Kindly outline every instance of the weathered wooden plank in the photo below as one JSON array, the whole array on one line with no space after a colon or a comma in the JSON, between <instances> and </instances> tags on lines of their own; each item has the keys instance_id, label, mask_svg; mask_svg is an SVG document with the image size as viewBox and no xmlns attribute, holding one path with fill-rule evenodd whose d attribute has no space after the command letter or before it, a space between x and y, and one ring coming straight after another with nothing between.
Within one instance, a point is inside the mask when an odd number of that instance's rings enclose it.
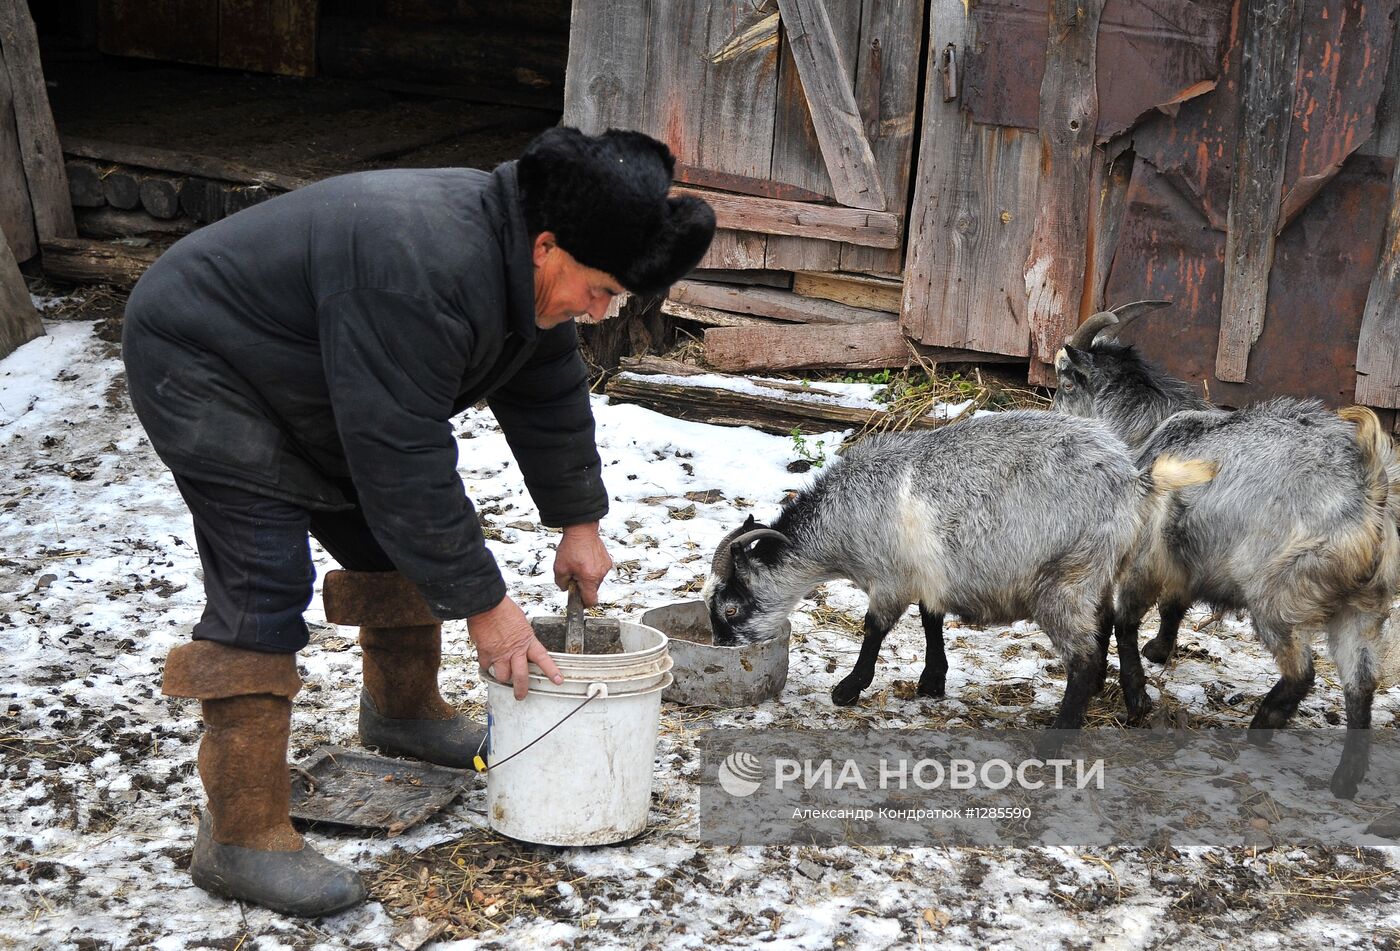
<instances>
[{"instance_id":1,"label":"weathered wooden plank","mask_svg":"<svg viewBox=\"0 0 1400 951\"><path fill-rule=\"evenodd\" d=\"M674 181L701 187L761 197L795 201L814 201L821 202L829 200L830 196L782 181L750 178L684 164L677 163L674 173Z\"/></svg>"},{"instance_id":2,"label":"weathered wooden plank","mask_svg":"<svg viewBox=\"0 0 1400 951\"><path fill-rule=\"evenodd\" d=\"M1388 68L1384 86L1377 105L1376 125L1372 136L1358 148L1358 153L1373 156L1395 157L1400 151L1400 44L1392 42Z\"/></svg>"},{"instance_id":3,"label":"weathered wooden plank","mask_svg":"<svg viewBox=\"0 0 1400 951\"><path fill-rule=\"evenodd\" d=\"M14 112L12 89L3 49L0 47L0 232L6 238L12 254L18 261L26 261L38 253L38 242L33 217L33 207L30 199Z\"/></svg>"},{"instance_id":4,"label":"weathered wooden plank","mask_svg":"<svg viewBox=\"0 0 1400 951\"><path fill-rule=\"evenodd\" d=\"M1027 355L1030 336L1025 314L1025 267L1038 196L1038 139L1034 133L976 125L951 101L943 101L943 77L937 67L942 50L950 44L962 51L978 42L961 0L934 0L930 8L929 52L919 156L907 254L901 321L906 333L925 344L1017 356Z\"/></svg>"},{"instance_id":5,"label":"weathered wooden plank","mask_svg":"<svg viewBox=\"0 0 1400 951\"><path fill-rule=\"evenodd\" d=\"M76 232L62 153L49 104L42 68L36 31L27 4L16 0L3 0L0 4L0 47L4 52L4 63L9 75L16 127L38 237L42 240L55 237L72 237Z\"/></svg>"},{"instance_id":6,"label":"weathered wooden plank","mask_svg":"<svg viewBox=\"0 0 1400 951\"><path fill-rule=\"evenodd\" d=\"M264 184L286 191L305 186L314 180L246 166L213 157L185 152L125 144L65 135L62 141L63 152L69 155L109 163L170 172L196 177L249 185Z\"/></svg>"},{"instance_id":7,"label":"weathered wooden plank","mask_svg":"<svg viewBox=\"0 0 1400 951\"><path fill-rule=\"evenodd\" d=\"M1220 332L1216 361L1216 376L1225 381L1244 382L1247 373L1250 351L1263 329L1274 249L1293 108L1293 95L1301 28L1302 0L1244 0L1241 131L1235 154L1235 172L1229 205Z\"/></svg>"},{"instance_id":8,"label":"weathered wooden plank","mask_svg":"<svg viewBox=\"0 0 1400 951\"><path fill-rule=\"evenodd\" d=\"M898 313L902 304L903 290L901 281L855 275L800 272L793 276L793 292L803 296L820 298L855 307Z\"/></svg>"},{"instance_id":9,"label":"weathered wooden plank","mask_svg":"<svg viewBox=\"0 0 1400 951\"><path fill-rule=\"evenodd\" d=\"M813 123L812 111L807 102L789 38L784 36L780 53L771 178L813 191L827 202L835 202L835 194ZM785 270L834 270L839 267L840 247L835 243L785 236L773 236L767 243L767 267ZM838 3L827 9L843 61L850 68L846 81L854 86L860 32L861 2Z\"/></svg>"},{"instance_id":10,"label":"weathered wooden plank","mask_svg":"<svg viewBox=\"0 0 1400 951\"><path fill-rule=\"evenodd\" d=\"M1081 321L1090 314L1108 307L1105 292L1126 208L1127 197L1135 156L1125 149L1126 143L1120 141L1119 147L1109 146L1108 154L1101 158L1096 154L1093 162L1094 176L1087 253L1088 272L1079 316Z\"/></svg>"},{"instance_id":11,"label":"weathered wooden plank","mask_svg":"<svg viewBox=\"0 0 1400 951\"><path fill-rule=\"evenodd\" d=\"M988 362L1005 361L1009 358L959 349L922 347L904 336L894 321L858 325L798 325L782 327L756 327L712 328L705 331L705 358L708 363L723 370L744 371L759 369L776 370L823 367L840 367L866 369L908 366L916 352L926 359L942 362Z\"/></svg>"},{"instance_id":12,"label":"weathered wooden plank","mask_svg":"<svg viewBox=\"0 0 1400 951\"><path fill-rule=\"evenodd\" d=\"M874 158L848 78L850 74L845 64L823 0L777 0L783 23L811 111L815 130L837 200L845 205L874 210L885 210L888 206Z\"/></svg>"},{"instance_id":13,"label":"weathered wooden plank","mask_svg":"<svg viewBox=\"0 0 1400 951\"><path fill-rule=\"evenodd\" d=\"M1380 261L1371 282L1362 319L1356 355L1356 402L1379 407L1400 407L1400 161L1395 161L1389 207Z\"/></svg>"},{"instance_id":14,"label":"weathered wooden plank","mask_svg":"<svg viewBox=\"0 0 1400 951\"><path fill-rule=\"evenodd\" d=\"M1292 110L1292 133L1288 139L1279 221L1276 230L1281 231L1340 169L1345 158L1371 137L1376 125L1377 104L1383 92L1395 29L1396 0L1303 0Z\"/></svg>"},{"instance_id":15,"label":"weathered wooden plank","mask_svg":"<svg viewBox=\"0 0 1400 951\"><path fill-rule=\"evenodd\" d=\"M616 374L606 386L606 395L612 400L637 404L674 417L717 425L750 426L771 433L787 435L796 429L807 434L877 425L887 417L887 411L844 406L824 400L820 394L756 381L746 381L743 392L716 382L668 379L630 371ZM913 419L909 428L931 428L948 422L945 418L929 416ZM765 394L750 392L755 384L768 390ZM676 376L691 376L695 373L677 372Z\"/></svg>"},{"instance_id":16,"label":"weathered wooden plank","mask_svg":"<svg viewBox=\"0 0 1400 951\"><path fill-rule=\"evenodd\" d=\"M45 277L65 282L89 284L107 284L123 288L131 288L162 252L157 248L136 248L108 242L84 239L55 239L42 244L42 263Z\"/></svg>"},{"instance_id":17,"label":"weathered wooden plank","mask_svg":"<svg viewBox=\"0 0 1400 951\"><path fill-rule=\"evenodd\" d=\"M221 67L293 76L310 77L316 74L316 38L319 0L219 0L219 63Z\"/></svg>"},{"instance_id":18,"label":"weathered wooden plank","mask_svg":"<svg viewBox=\"0 0 1400 951\"><path fill-rule=\"evenodd\" d=\"M45 333L42 322L34 306L14 255L10 249L4 234L0 231L0 360L7 356L20 346Z\"/></svg>"},{"instance_id":19,"label":"weathered wooden plank","mask_svg":"<svg viewBox=\"0 0 1400 951\"><path fill-rule=\"evenodd\" d=\"M1098 33L1096 63L1100 103L1096 140L1102 142L1127 129L1157 106L1172 110L1181 102L1211 90L1219 73L1222 53L1230 35L1232 0L1110 0L1103 7ZM962 101L977 122L1037 130L1040 111L1039 91L1046 64L1045 24L1048 0L981 0L971 7L981 41L967 50Z\"/></svg>"},{"instance_id":20,"label":"weathered wooden plank","mask_svg":"<svg viewBox=\"0 0 1400 951\"><path fill-rule=\"evenodd\" d=\"M683 280L672 287L668 296L671 301L793 322L850 325L897 320L892 313L851 306L822 299L805 297L786 291L760 287L740 287Z\"/></svg>"},{"instance_id":21,"label":"weathered wooden plank","mask_svg":"<svg viewBox=\"0 0 1400 951\"><path fill-rule=\"evenodd\" d=\"M621 5L607 0L574 0L570 28L564 99L563 124L579 127L586 134L595 135L611 127L651 129L636 116L645 98L648 41L647 32L652 21L650 0Z\"/></svg>"},{"instance_id":22,"label":"weathered wooden plank","mask_svg":"<svg viewBox=\"0 0 1400 951\"><path fill-rule=\"evenodd\" d=\"M751 316L667 299L660 306L662 313L675 318L688 320L704 326L771 326L772 322L760 317Z\"/></svg>"},{"instance_id":23,"label":"weathered wooden plank","mask_svg":"<svg viewBox=\"0 0 1400 951\"><path fill-rule=\"evenodd\" d=\"M696 269L691 275L694 279L713 282L742 284L747 286L758 285L773 287L788 290L792 287L793 275L784 271L750 270Z\"/></svg>"},{"instance_id":24,"label":"weathered wooden plank","mask_svg":"<svg viewBox=\"0 0 1400 951\"><path fill-rule=\"evenodd\" d=\"M855 93L875 159L882 186L891 210L906 208L910 193L926 3L906 0L866 0L862 5L861 41L857 67ZM842 245L840 269L898 275L902 270L905 256L896 249L878 249L853 245Z\"/></svg>"},{"instance_id":25,"label":"weathered wooden plank","mask_svg":"<svg viewBox=\"0 0 1400 951\"><path fill-rule=\"evenodd\" d=\"M768 234L782 234L892 248L899 247L901 222L898 215L836 206L827 206L735 195L678 187L672 193L701 197L713 206L719 227ZM725 267L705 260L702 267Z\"/></svg>"},{"instance_id":26,"label":"weathered wooden plank","mask_svg":"<svg viewBox=\"0 0 1400 951\"><path fill-rule=\"evenodd\" d=\"M1078 322L1084 287L1094 140L1099 111L1095 59L1098 26L1104 0L1051 0L1049 7L1047 61L1041 92L1040 129L1041 165L1038 211L1025 273L1027 307L1032 343L1030 382L1054 385L1054 356Z\"/></svg>"},{"instance_id":27,"label":"weathered wooden plank","mask_svg":"<svg viewBox=\"0 0 1400 951\"><path fill-rule=\"evenodd\" d=\"M647 63L646 95L639 113L645 124L640 127L667 142L683 164L752 179L766 179L770 172L775 108L778 42L776 17L768 5L729 0L695 3L690 0L651 0L650 15L653 25L645 52ZM764 268L766 236L734 234L725 224L701 264L707 267Z\"/></svg>"}]
</instances>

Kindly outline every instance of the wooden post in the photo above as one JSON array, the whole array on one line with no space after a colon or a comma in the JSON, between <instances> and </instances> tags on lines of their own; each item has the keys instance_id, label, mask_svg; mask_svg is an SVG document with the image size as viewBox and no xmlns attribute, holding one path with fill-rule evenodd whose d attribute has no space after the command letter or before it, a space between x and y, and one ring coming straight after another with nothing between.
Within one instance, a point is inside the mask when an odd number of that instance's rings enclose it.
<instances>
[{"instance_id":1,"label":"wooden post","mask_svg":"<svg viewBox=\"0 0 1400 951\"><path fill-rule=\"evenodd\" d=\"M1229 204L1220 326L1215 373L1221 381L1246 382L1250 350L1263 329L1292 118L1294 85L1301 34L1302 0L1244 0L1241 128L1236 148L1234 177Z\"/></svg>"},{"instance_id":2,"label":"wooden post","mask_svg":"<svg viewBox=\"0 0 1400 951\"><path fill-rule=\"evenodd\" d=\"M1049 3L1047 61L1041 89L1040 112L1041 176L1036 224L1025 268L1025 284L1032 341L1030 383L1049 384L1054 383L1053 359L1068 334L1077 326L1084 285L1093 171L1093 147L1099 112L1095 62L1098 26L1105 0L1053 0Z\"/></svg>"},{"instance_id":3,"label":"wooden post","mask_svg":"<svg viewBox=\"0 0 1400 951\"><path fill-rule=\"evenodd\" d=\"M0 360L27 342L45 334L42 322L35 308L14 256L2 231L0 231Z\"/></svg>"},{"instance_id":4,"label":"wooden post","mask_svg":"<svg viewBox=\"0 0 1400 951\"><path fill-rule=\"evenodd\" d=\"M0 44L13 92L15 116L24 168L33 207L38 236L41 241L59 237L74 237L76 231L62 153L50 109L40 61L36 31L26 3L22 0L0 0Z\"/></svg>"}]
</instances>

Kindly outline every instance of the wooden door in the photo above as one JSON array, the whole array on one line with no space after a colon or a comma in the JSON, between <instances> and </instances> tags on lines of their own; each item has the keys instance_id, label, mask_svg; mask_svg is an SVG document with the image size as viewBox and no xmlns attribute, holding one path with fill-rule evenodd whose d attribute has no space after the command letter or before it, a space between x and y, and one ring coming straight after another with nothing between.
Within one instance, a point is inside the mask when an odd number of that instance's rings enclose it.
<instances>
[{"instance_id":1,"label":"wooden door","mask_svg":"<svg viewBox=\"0 0 1400 951\"><path fill-rule=\"evenodd\" d=\"M865 0L839 3L807 0L648 0L630 5L599 0L576 0L572 20L564 122L595 133L609 127L640 129L667 142L678 157L677 181L728 194L715 202L722 228L702 266L739 269L850 270L897 274L901 268L900 233L908 192L924 4L915 0ZM837 234L852 240L823 240Z\"/></svg>"},{"instance_id":2,"label":"wooden door","mask_svg":"<svg viewBox=\"0 0 1400 951\"><path fill-rule=\"evenodd\" d=\"M315 31L319 0L101 0L99 8L99 47L104 53L297 76L315 75Z\"/></svg>"}]
</instances>

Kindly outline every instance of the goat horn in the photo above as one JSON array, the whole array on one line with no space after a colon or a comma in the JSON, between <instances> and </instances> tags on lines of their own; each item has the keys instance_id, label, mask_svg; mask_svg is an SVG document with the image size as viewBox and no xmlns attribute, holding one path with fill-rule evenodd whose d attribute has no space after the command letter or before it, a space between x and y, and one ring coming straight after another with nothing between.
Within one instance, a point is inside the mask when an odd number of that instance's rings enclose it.
<instances>
[{"instance_id":1,"label":"goat horn","mask_svg":"<svg viewBox=\"0 0 1400 951\"><path fill-rule=\"evenodd\" d=\"M737 533L732 533L723 540L716 550L712 564L712 572L715 577L726 580L733 576L733 546L744 546L764 538L774 538L790 545L790 540L782 533L769 528L758 528L747 531L741 530Z\"/></svg>"},{"instance_id":2,"label":"goat horn","mask_svg":"<svg viewBox=\"0 0 1400 951\"><path fill-rule=\"evenodd\" d=\"M1164 300L1141 300L1120 305L1111 310L1118 319L1115 325L1099 334L1095 339L1110 339L1115 337L1136 320L1152 310L1163 307L1171 306L1172 301Z\"/></svg>"},{"instance_id":3,"label":"goat horn","mask_svg":"<svg viewBox=\"0 0 1400 951\"><path fill-rule=\"evenodd\" d=\"M1099 312L1090 316L1084 323L1080 325L1067 341L1067 345L1079 350L1085 350L1089 349L1095 338L1103 329L1119 324L1119 318L1114 312Z\"/></svg>"}]
</instances>

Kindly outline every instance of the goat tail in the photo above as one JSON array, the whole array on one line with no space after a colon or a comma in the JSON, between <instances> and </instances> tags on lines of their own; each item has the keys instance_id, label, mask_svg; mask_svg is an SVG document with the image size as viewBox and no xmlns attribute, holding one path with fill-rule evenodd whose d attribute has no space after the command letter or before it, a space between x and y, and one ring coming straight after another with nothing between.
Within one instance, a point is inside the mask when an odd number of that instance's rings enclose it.
<instances>
[{"instance_id":1,"label":"goat tail","mask_svg":"<svg viewBox=\"0 0 1400 951\"><path fill-rule=\"evenodd\" d=\"M1207 483L1214 479L1218 472L1218 465L1212 461L1196 459L1185 459L1163 454L1155 459L1146 475L1151 495L1158 497L1166 496L1186 487Z\"/></svg>"},{"instance_id":2,"label":"goat tail","mask_svg":"<svg viewBox=\"0 0 1400 951\"><path fill-rule=\"evenodd\" d=\"M1396 477L1400 475L1400 462L1396 459L1392 442L1373 411L1367 407L1354 405L1338 410L1338 416L1356 426L1354 437L1361 452L1367 479L1370 502L1378 512L1389 509L1390 520L1400 523L1400 487Z\"/></svg>"}]
</instances>

